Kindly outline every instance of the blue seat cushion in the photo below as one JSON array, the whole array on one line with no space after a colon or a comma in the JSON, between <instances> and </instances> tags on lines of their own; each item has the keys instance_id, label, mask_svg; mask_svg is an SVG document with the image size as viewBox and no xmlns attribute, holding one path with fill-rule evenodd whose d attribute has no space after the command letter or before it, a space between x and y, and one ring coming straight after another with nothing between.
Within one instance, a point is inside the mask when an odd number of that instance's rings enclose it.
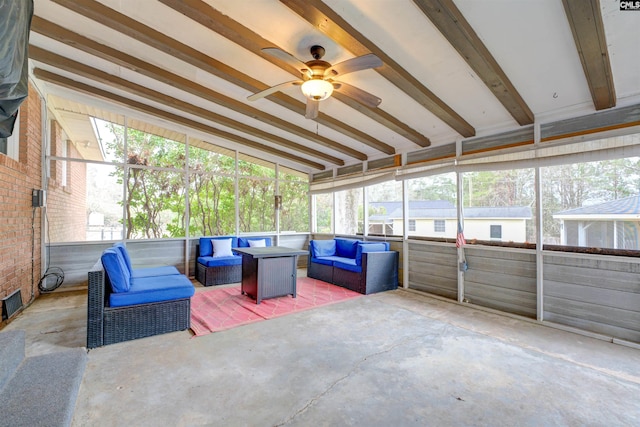
<instances>
[{"instance_id":1,"label":"blue seat cushion","mask_svg":"<svg viewBox=\"0 0 640 427\"><path fill-rule=\"evenodd\" d=\"M108 248L101 254L101 261L114 293L125 292L129 291L130 287L130 280L131 276L123 258L119 250L115 248Z\"/></svg>"},{"instance_id":2,"label":"blue seat cushion","mask_svg":"<svg viewBox=\"0 0 640 427\"><path fill-rule=\"evenodd\" d=\"M388 251L388 243L384 242L378 243L372 243L365 242L358 244L357 249L355 261L356 261L356 265L362 265L362 253L373 252L381 252Z\"/></svg>"},{"instance_id":3,"label":"blue seat cushion","mask_svg":"<svg viewBox=\"0 0 640 427\"><path fill-rule=\"evenodd\" d=\"M242 257L239 255L235 255L230 257L214 257L210 256L204 257L202 256L197 258L197 262L207 267L218 267L225 266L242 265Z\"/></svg>"},{"instance_id":4,"label":"blue seat cushion","mask_svg":"<svg viewBox=\"0 0 640 427\"><path fill-rule=\"evenodd\" d=\"M111 307L118 307L157 302L189 298L194 295L195 291L194 287L190 280L184 275L172 275L170 276L158 276L132 279L130 288L128 292L114 293L110 294L109 302Z\"/></svg>"},{"instance_id":5,"label":"blue seat cushion","mask_svg":"<svg viewBox=\"0 0 640 427\"><path fill-rule=\"evenodd\" d=\"M149 277L160 276L177 275L181 274L177 268L173 266L157 266L159 267L144 268L134 269L132 272L131 277L135 279L136 278Z\"/></svg>"},{"instance_id":6,"label":"blue seat cushion","mask_svg":"<svg viewBox=\"0 0 640 427\"><path fill-rule=\"evenodd\" d=\"M336 254L336 241L333 239L329 240L311 240L310 244L312 251L312 257L318 258L319 257L323 257L332 256Z\"/></svg>"},{"instance_id":7,"label":"blue seat cushion","mask_svg":"<svg viewBox=\"0 0 640 427\"><path fill-rule=\"evenodd\" d=\"M199 252L198 256L209 256L213 255L213 246L210 240L219 239L227 239L231 238L232 239L231 243L231 247L234 248L238 247L238 238L234 236L218 236L214 237L199 237Z\"/></svg>"},{"instance_id":8,"label":"blue seat cushion","mask_svg":"<svg viewBox=\"0 0 640 427\"><path fill-rule=\"evenodd\" d=\"M334 260L323 257L318 258L312 257L311 260L312 264L313 263L321 264L331 266L333 265L333 261Z\"/></svg>"},{"instance_id":9,"label":"blue seat cushion","mask_svg":"<svg viewBox=\"0 0 640 427\"><path fill-rule=\"evenodd\" d=\"M131 274L133 273L132 263L130 257L126 248L124 244L120 242L113 244L113 247L120 251L126 266Z\"/></svg>"},{"instance_id":10,"label":"blue seat cushion","mask_svg":"<svg viewBox=\"0 0 640 427\"><path fill-rule=\"evenodd\" d=\"M261 237L255 236L253 237L239 237L238 240L238 247L242 248L246 247L250 247L249 242L249 240L265 240L265 246L271 246L272 244L271 237Z\"/></svg>"},{"instance_id":11,"label":"blue seat cushion","mask_svg":"<svg viewBox=\"0 0 640 427\"><path fill-rule=\"evenodd\" d=\"M360 265L356 265L356 261L354 258L353 260L349 259L349 260L346 259L342 261L338 261L334 262L334 267L358 273L362 273L362 266Z\"/></svg>"},{"instance_id":12,"label":"blue seat cushion","mask_svg":"<svg viewBox=\"0 0 640 427\"><path fill-rule=\"evenodd\" d=\"M356 255L358 241L360 240L337 238L335 238L336 246L336 255L342 257L355 259Z\"/></svg>"}]
</instances>

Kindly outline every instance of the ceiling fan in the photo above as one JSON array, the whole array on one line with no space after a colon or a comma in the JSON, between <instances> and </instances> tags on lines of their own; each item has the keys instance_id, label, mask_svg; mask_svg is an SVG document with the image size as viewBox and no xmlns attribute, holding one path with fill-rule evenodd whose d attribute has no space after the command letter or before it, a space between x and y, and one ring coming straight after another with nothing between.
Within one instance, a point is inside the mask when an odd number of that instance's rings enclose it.
<instances>
[{"instance_id":1,"label":"ceiling fan","mask_svg":"<svg viewBox=\"0 0 640 427\"><path fill-rule=\"evenodd\" d=\"M306 105L305 118L314 119L318 116L319 102L330 97L334 90L342 93L362 104L374 108L382 102L380 98L354 86L334 80L337 77L353 72L382 66L383 62L375 54L368 54L346 60L334 65L322 60L325 50L322 46L315 45L310 48L311 56L315 59L303 62L292 55L279 48L263 48L262 51L291 65L301 71L302 79L287 82L267 88L248 97L250 102L267 96L275 92L287 89L294 86L300 86L302 92L307 99Z\"/></svg>"}]
</instances>

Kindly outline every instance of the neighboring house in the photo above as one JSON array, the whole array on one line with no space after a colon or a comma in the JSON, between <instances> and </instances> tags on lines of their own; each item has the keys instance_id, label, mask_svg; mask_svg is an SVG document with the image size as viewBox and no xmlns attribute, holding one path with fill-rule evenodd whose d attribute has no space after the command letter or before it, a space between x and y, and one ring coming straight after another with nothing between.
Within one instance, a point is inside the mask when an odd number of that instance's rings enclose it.
<instances>
[{"instance_id":1,"label":"neighboring house","mask_svg":"<svg viewBox=\"0 0 640 427\"><path fill-rule=\"evenodd\" d=\"M532 219L531 207L526 206L517 206L513 207L468 207L464 209L464 234L467 239L524 242L527 240L526 233L526 221ZM409 201L408 236L421 236L451 238L455 238L457 233L457 211L455 205L447 201ZM402 202L371 202L369 206L379 211L369 217L369 233L402 235Z\"/></svg>"},{"instance_id":2,"label":"neighboring house","mask_svg":"<svg viewBox=\"0 0 640 427\"><path fill-rule=\"evenodd\" d=\"M636 250L640 249L640 196L636 195L621 199L563 211L554 214L553 218L561 221L561 245L607 248Z\"/></svg>"}]
</instances>

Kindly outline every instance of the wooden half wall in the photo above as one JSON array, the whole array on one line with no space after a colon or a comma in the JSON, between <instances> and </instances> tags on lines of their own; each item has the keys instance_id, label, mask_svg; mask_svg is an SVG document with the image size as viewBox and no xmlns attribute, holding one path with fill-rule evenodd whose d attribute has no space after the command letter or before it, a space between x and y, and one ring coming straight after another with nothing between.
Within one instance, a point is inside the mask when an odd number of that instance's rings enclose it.
<instances>
[{"instance_id":1,"label":"wooden half wall","mask_svg":"<svg viewBox=\"0 0 640 427\"><path fill-rule=\"evenodd\" d=\"M547 252L544 256L544 320L635 342L640 342L640 259L597 255L554 253Z\"/></svg>"},{"instance_id":2,"label":"wooden half wall","mask_svg":"<svg viewBox=\"0 0 640 427\"><path fill-rule=\"evenodd\" d=\"M612 340L622 340L640 343L640 258L543 251L543 297L543 323L557 324L598 334ZM488 308L533 319L537 317L537 270L535 250L474 245L465 245L464 250L468 268L464 275L464 300L474 305ZM457 252L454 244L410 240L408 244L409 252L409 288L458 301Z\"/></svg>"}]
</instances>

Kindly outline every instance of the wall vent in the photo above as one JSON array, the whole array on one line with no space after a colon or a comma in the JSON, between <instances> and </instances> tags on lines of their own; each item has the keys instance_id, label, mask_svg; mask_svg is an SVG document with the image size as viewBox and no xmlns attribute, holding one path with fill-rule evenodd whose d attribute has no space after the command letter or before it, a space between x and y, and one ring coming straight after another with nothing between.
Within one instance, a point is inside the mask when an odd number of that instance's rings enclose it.
<instances>
[{"instance_id":1,"label":"wall vent","mask_svg":"<svg viewBox=\"0 0 640 427\"><path fill-rule=\"evenodd\" d=\"M2 320L8 319L14 315L22 306L22 300L20 288L14 292L2 300Z\"/></svg>"}]
</instances>

